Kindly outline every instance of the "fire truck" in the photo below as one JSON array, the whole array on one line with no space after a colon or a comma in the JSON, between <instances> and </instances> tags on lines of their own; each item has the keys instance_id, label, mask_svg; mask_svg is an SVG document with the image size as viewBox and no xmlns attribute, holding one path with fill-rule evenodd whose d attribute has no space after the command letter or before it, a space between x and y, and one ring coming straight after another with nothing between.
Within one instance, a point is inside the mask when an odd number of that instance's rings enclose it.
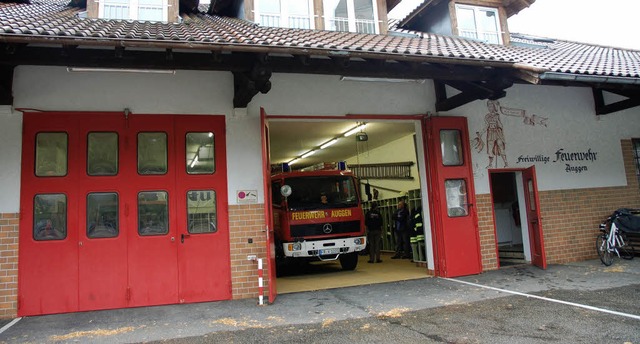
<instances>
[{"instance_id":1,"label":"fire truck","mask_svg":"<svg viewBox=\"0 0 640 344\"><path fill-rule=\"evenodd\" d=\"M280 264L294 262L339 260L343 270L355 270L358 260L358 252L365 248L366 242L363 211L361 205L358 180L351 172L342 170L321 170L305 172L283 172L271 177L275 240L276 244L276 261Z\"/></svg>"}]
</instances>

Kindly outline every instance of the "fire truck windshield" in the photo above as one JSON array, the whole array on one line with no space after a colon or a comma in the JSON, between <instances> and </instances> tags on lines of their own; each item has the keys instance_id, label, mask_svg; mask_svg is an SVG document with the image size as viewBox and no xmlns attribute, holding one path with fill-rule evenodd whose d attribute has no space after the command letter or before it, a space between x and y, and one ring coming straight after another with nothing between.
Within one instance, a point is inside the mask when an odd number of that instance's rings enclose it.
<instances>
[{"instance_id":1,"label":"fire truck windshield","mask_svg":"<svg viewBox=\"0 0 640 344\"><path fill-rule=\"evenodd\" d=\"M290 210L306 210L326 208L341 208L354 207L358 206L359 202L354 178L347 176L307 176L301 177L287 178L284 183L291 186L292 192L288 199L288 205Z\"/></svg>"}]
</instances>

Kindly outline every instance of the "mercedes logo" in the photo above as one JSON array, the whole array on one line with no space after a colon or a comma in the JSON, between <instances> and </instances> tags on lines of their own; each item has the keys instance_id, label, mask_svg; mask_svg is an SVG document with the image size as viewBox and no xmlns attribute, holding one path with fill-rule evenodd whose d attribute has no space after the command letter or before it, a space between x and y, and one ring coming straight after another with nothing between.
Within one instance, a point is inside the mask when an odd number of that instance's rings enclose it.
<instances>
[{"instance_id":1,"label":"mercedes logo","mask_svg":"<svg viewBox=\"0 0 640 344\"><path fill-rule=\"evenodd\" d=\"M322 229L325 234L328 234L332 232L332 225L328 223L323 225Z\"/></svg>"}]
</instances>

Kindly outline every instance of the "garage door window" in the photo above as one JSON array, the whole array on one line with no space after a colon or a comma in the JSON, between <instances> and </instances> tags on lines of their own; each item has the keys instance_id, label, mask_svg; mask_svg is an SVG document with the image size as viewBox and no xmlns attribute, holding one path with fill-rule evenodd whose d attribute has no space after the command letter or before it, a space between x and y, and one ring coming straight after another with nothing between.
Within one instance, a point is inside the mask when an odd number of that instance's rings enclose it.
<instances>
[{"instance_id":1,"label":"garage door window","mask_svg":"<svg viewBox=\"0 0 640 344\"><path fill-rule=\"evenodd\" d=\"M50 132L48 133L38 133L36 137L35 172L36 176L42 177L61 176L65 176L67 173L67 163L68 143L67 134L62 132Z\"/></svg>"},{"instance_id":2,"label":"garage door window","mask_svg":"<svg viewBox=\"0 0 640 344\"><path fill-rule=\"evenodd\" d=\"M33 233L34 239L39 241L54 240L61 240L66 238L67 232L67 216L66 212L67 206L67 202L66 195L62 194L39 194L34 197L34 224Z\"/></svg>"},{"instance_id":3,"label":"garage door window","mask_svg":"<svg viewBox=\"0 0 640 344\"><path fill-rule=\"evenodd\" d=\"M445 181L445 186L447 202L447 211L449 217L459 217L468 215L468 203L466 187L466 181L462 179L451 179Z\"/></svg>"},{"instance_id":4,"label":"garage door window","mask_svg":"<svg viewBox=\"0 0 640 344\"><path fill-rule=\"evenodd\" d=\"M168 194L164 191L150 191L146 192L140 192L138 195L138 218L139 224L138 229L138 233L143 236L164 235L168 233Z\"/></svg>"},{"instance_id":5,"label":"garage door window","mask_svg":"<svg viewBox=\"0 0 640 344\"><path fill-rule=\"evenodd\" d=\"M110 132L96 132L94 133L89 133L87 140L87 174L91 176L110 176L118 174L118 134Z\"/></svg>"},{"instance_id":6,"label":"garage door window","mask_svg":"<svg viewBox=\"0 0 640 344\"><path fill-rule=\"evenodd\" d=\"M217 231L216 212L216 195L214 190L192 190L187 193L188 229L189 233L212 233Z\"/></svg>"},{"instance_id":7,"label":"garage door window","mask_svg":"<svg viewBox=\"0 0 640 344\"><path fill-rule=\"evenodd\" d=\"M215 171L215 161L214 138L214 134L211 132L203 132L201 133L187 133L186 138L186 169L188 174L213 174Z\"/></svg>"},{"instance_id":8,"label":"garage door window","mask_svg":"<svg viewBox=\"0 0 640 344\"><path fill-rule=\"evenodd\" d=\"M109 238L118 236L118 194L114 193L90 193L87 197L87 237L92 238Z\"/></svg>"},{"instance_id":9,"label":"garage door window","mask_svg":"<svg viewBox=\"0 0 640 344\"><path fill-rule=\"evenodd\" d=\"M443 165L446 166L460 166L463 164L461 136L459 130L441 130L440 133L441 148Z\"/></svg>"},{"instance_id":10,"label":"garage door window","mask_svg":"<svg viewBox=\"0 0 640 344\"><path fill-rule=\"evenodd\" d=\"M138 167L138 173L142 175L152 175L167 174L167 134L162 132L142 132L138 134L138 151L137 155Z\"/></svg>"}]
</instances>

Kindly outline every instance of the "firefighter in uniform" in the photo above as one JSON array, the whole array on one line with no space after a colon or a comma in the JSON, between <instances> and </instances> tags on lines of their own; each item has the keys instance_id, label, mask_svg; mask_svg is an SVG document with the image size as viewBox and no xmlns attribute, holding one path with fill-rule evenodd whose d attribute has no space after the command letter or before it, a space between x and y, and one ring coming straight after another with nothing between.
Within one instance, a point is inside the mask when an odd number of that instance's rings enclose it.
<instances>
[{"instance_id":1,"label":"firefighter in uniform","mask_svg":"<svg viewBox=\"0 0 640 344\"><path fill-rule=\"evenodd\" d=\"M425 261L424 243L425 239L424 232L422 216L422 209L420 205L411 215L412 217L412 227L410 233L410 241L413 254L413 258L412 261Z\"/></svg>"}]
</instances>

